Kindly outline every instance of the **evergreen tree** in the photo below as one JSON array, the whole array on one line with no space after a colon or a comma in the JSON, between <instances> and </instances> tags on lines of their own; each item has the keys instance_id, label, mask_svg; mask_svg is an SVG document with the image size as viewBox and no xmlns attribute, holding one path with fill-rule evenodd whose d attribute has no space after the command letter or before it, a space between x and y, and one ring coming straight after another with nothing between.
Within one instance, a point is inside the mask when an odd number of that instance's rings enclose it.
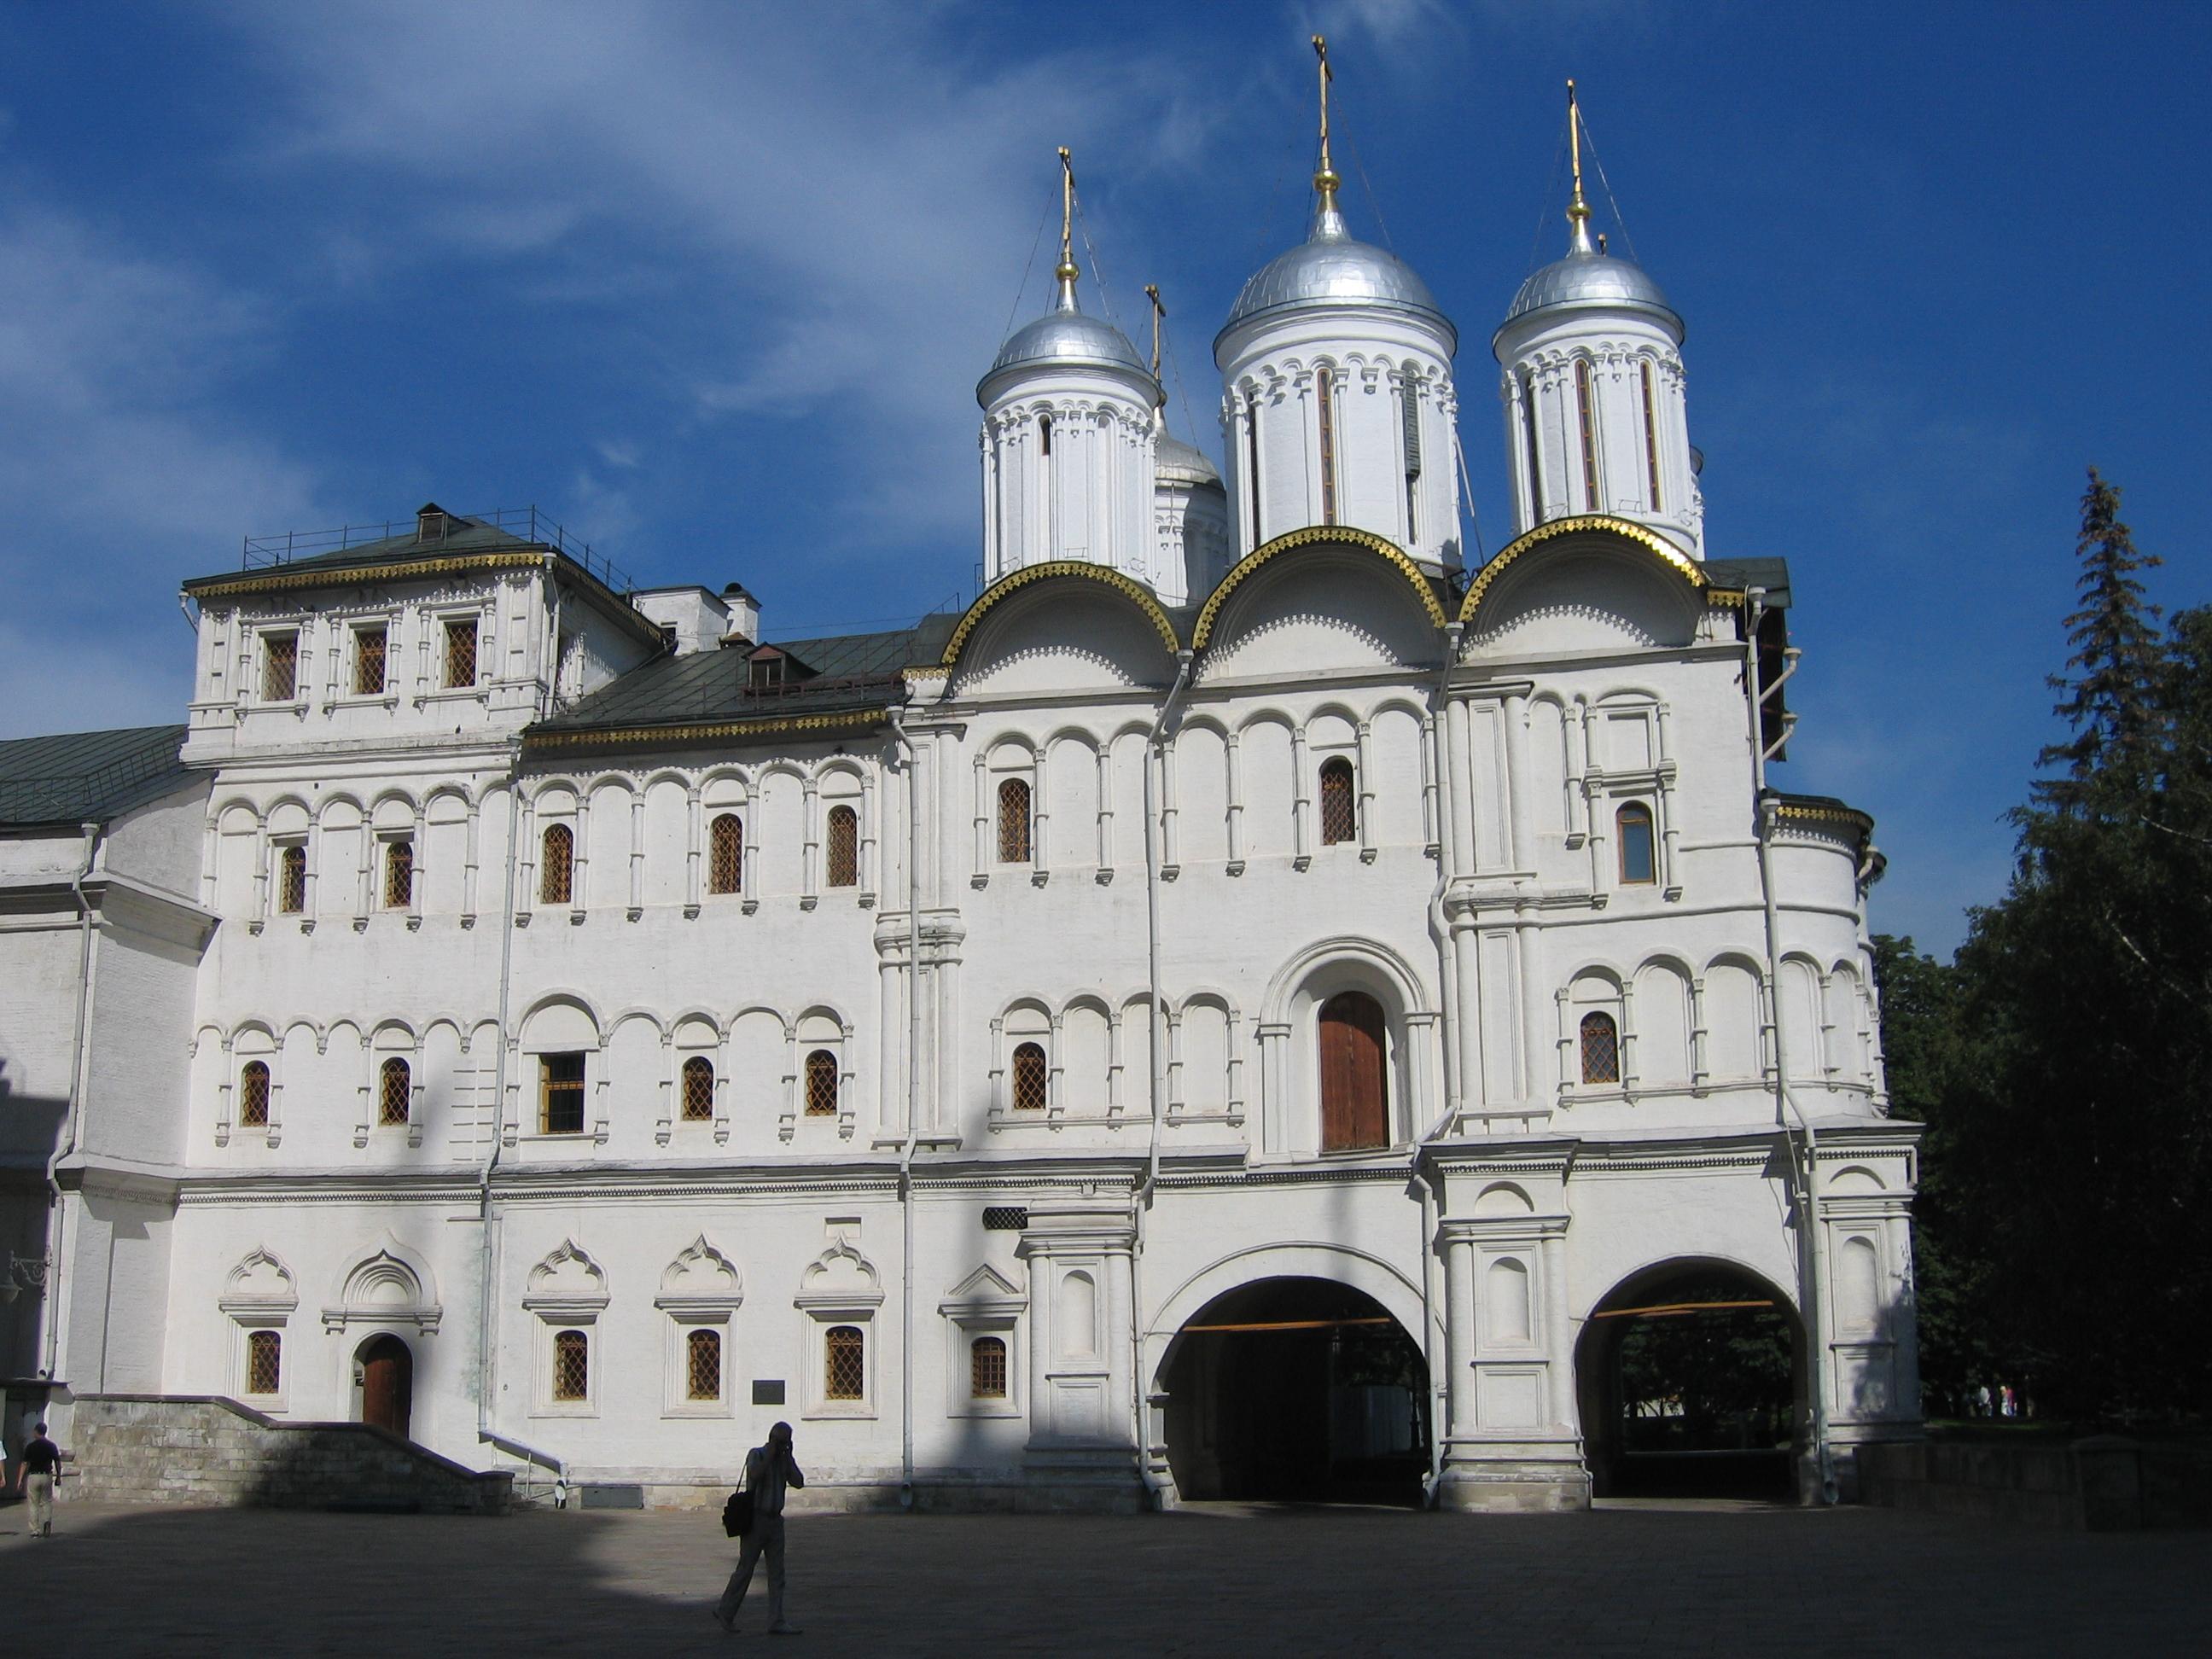
<instances>
[{"instance_id":1,"label":"evergreen tree","mask_svg":"<svg viewBox=\"0 0 2212 1659\"><path fill-rule=\"evenodd\" d=\"M2148 605L2136 573L2163 562L2136 550L2130 527L2118 519L2121 492L2092 467L2081 503L2081 524L2078 544L2080 607L2066 619L2074 678L2051 676L2049 685L2064 694L2054 710L2075 729L2071 737L2041 751L2039 765L2065 767L2063 776L2037 781L2031 792L2039 803L2067 813L2089 810L2100 782L2111 776L2139 776L2151 740L2149 701L2159 655L2158 608Z\"/></svg>"}]
</instances>

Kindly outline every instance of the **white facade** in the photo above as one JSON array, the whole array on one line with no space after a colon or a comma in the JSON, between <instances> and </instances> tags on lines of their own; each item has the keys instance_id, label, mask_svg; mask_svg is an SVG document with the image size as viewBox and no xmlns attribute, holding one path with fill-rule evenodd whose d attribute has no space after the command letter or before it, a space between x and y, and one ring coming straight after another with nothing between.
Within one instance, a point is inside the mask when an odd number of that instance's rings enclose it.
<instances>
[{"instance_id":1,"label":"white facade","mask_svg":"<svg viewBox=\"0 0 2212 1659\"><path fill-rule=\"evenodd\" d=\"M1235 568L1187 595L1156 559L1151 403L1135 384L1090 411L1081 545L1023 445L1036 410L1073 408L1052 366L985 382L985 533L996 580L969 611L909 632L759 654L702 589L622 600L551 548L465 531L199 582L199 677L183 756L196 781L170 908L209 935L163 957L181 991L94 1034L79 1145L61 1160L54 1373L70 1389L228 1394L302 1420L363 1413L371 1344L404 1345L414 1438L478 1466L526 1455L676 1502L716 1492L775 1418L797 1423L811 1502L1134 1505L1221 1483L1234 1403L1197 1358L1209 1308L1273 1285L1371 1301L1419 1354L1417 1443L1439 1501L1463 1507L1571 1507L1591 1492L1606 1317L1659 1275L1723 1270L1771 1296L1805 1332L1800 1376L1835 1449L1916 1423L1909 1224L1915 1140L1887 1118L1864 913L1868 823L1839 804L1790 798L1759 812L1744 679L1747 623L1779 569L1699 561L1622 506L1537 523L1459 588L1448 331L1317 307L1228 336L1227 410L1253 386L1286 408L1316 364L1344 377L1340 514L1324 524L1311 478L1262 447L1257 513L1238 507ZM1424 453L1409 525L1401 398L1414 388ZM1766 933L1759 824L1770 826L1777 934ZM7 934L10 973L61 937ZM111 1291L107 1255L128 1234L137 1277Z\"/></svg>"}]
</instances>

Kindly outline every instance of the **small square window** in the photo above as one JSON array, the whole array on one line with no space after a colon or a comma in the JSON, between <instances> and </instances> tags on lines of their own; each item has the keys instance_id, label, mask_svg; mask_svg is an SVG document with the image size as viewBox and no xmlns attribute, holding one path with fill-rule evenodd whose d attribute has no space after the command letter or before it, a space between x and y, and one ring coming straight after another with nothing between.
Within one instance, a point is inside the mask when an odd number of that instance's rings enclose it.
<instances>
[{"instance_id":1,"label":"small square window","mask_svg":"<svg viewBox=\"0 0 2212 1659\"><path fill-rule=\"evenodd\" d=\"M579 1134L584 1131L585 1054L577 1053L541 1054L541 1129L545 1134Z\"/></svg>"}]
</instances>

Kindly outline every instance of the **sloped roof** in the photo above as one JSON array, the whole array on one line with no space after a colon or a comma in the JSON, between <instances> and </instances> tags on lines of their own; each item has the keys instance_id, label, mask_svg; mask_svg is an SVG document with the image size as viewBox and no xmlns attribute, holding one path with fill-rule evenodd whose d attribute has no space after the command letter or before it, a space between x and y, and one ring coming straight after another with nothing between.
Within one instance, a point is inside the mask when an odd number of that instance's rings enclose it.
<instances>
[{"instance_id":1,"label":"sloped roof","mask_svg":"<svg viewBox=\"0 0 2212 1659\"><path fill-rule=\"evenodd\" d=\"M550 544L544 541L532 541L477 520L449 514L447 532L439 539L425 542L414 531L369 541L356 543L338 550L315 555L286 558L259 574L286 574L342 571L359 565L405 563L501 551L544 550ZM241 573L234 571L191 579L181 584L187 592L211 585L236 582Z\"/></svg>"},{"instance_id":2,"label":"sloped roof","mask_svg":"<svg viewBox=\"0 0 2212 1659\"><path fill-rule=\"evenodd\" d=\"M187 729L182 724L61 734L0 741L0 826L14 827L107 821L125 810L173 791L193 775L178 758Z\"/></svg>"}]
</instances>

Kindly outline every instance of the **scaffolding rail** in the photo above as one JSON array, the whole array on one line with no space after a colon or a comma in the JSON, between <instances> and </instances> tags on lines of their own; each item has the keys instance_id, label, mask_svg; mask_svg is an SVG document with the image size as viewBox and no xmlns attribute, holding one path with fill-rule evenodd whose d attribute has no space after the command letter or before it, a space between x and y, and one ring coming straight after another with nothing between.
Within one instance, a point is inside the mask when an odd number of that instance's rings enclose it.
<instances>
[{"instance_id":1,"label":"scaffolding rail","mask_svg":"<svg viewBox=\"0 0 2212 1659\"><path fill-rule=\"evenodd\" d=\"M447 540L465 533L469 528L490 528L526 544L545 547L574 562L611 590L626 595L636 590L629 574L532 505L477 514L448 513ZM388 540L415 540L419 532L416 516L401 520L243 538L241 568L247 570L283 566L298 560L324 556Z\"/></svg>"}]
</instances>

